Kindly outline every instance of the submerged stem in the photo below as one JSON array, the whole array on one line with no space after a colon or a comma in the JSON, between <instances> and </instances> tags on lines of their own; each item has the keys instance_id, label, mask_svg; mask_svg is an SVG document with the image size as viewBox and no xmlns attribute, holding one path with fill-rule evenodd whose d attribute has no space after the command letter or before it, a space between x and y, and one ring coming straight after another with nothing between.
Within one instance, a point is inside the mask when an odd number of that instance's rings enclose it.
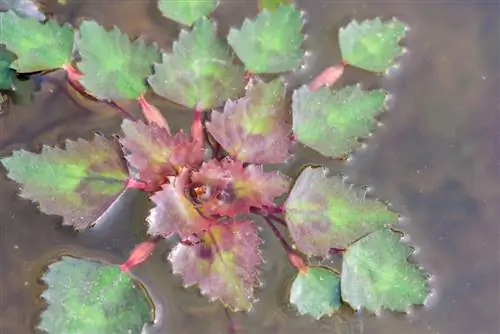
<instances>
[{"instance_id":1,"label":"submerged stem","mask_svg":"<svg viewBox=\"0 0 500 334\"><path fill-rule=\"evenodd\" d=\"M236 334L239 330L240 329L231 314L229 309L226 307L224 307L225 314L228 320L229 324L229 328L228 333L231 334Z\"/></svg>"},{"instance_id":2,"label":"submerged stem","mask_svg":"<svg viewBox=\"0 0 500 334\"><path fill-rule=\"evenodd\" d=\"M284 238L281 233L273 223L269 216L262 216L267 223L275 235L279 240L286 252L289 260L291 264L301 272L305 272L309 269L299 253L295 250L288 244Z\"/></svg>"}]
</instances>

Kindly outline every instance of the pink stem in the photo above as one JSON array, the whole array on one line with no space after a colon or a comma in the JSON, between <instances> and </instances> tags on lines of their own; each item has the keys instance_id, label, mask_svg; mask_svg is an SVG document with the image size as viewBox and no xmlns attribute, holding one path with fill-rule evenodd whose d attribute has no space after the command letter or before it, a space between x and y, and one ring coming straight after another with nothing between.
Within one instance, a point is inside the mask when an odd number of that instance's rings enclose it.
<instances>
[{"instance_id":1,"label":"pink stem","mask_svg":"<svg viewBox=\"0 0 500 334\"><path fill-rule=\"evenodd\" d=\"M141 95L138 99L142 112L145 118L149 124L157 124L160 128L164 128L169 134L171 133L170 128L167 121L156 107L152 105L145 99L144 95Z\"/></svg>"},{"instance_id":2,"label":"pink stem","mask_svg":"<svg viewBox=\"0 0 500 334\"><path fill-rule=\"evenodd\" d=\"M229 334L236 334L239 330L240 332L240 327L239 327L234 319L231 314L229 309L226 307L224 307L225 314L228 319L229 323Z\"/></svg>"},{"instance_id":3,"label":"pink stem","mask_svg":"<svg viewBox=\"0 0 500 334\"><path fill-rule=\"evenodd\" d=\"M137 180L132 179L128 179L126 182L126 188L131 188L135 189L144 190L147 188L147 184L144 182Z\"/></svg>"},{"instance_id":4,"label":"pink stem","mask_svg":"<svg viewBox=\"0 0 500 334\"><path fill-rule=\"evenodd\" d=\"M330 248L329 250L329 254L337 254L345 252L347 250L344 248Z\"/></svg>"},{"instance_id":5,"label":"pink stem","mask_svg":"<svg viewBox=\"0 0 500 334\"><path fill-rule=\"evenodd\" d=\"M146 260L153 252L155 247L161 238L157 237L152 239L151 239L141 243L135 246L126 262L120 265L120 269L125 272L129 272L132 268L140 264Z\"/></svg>"},{"instance_id":6,"label":"pink stem","mask_svg":"<svg viewBox=\"0 0 500 334\"><path fill-rule=\"evenodd\" d=\"M310 91L314 91L318 89L323 86L327 86L328 87L333 85L343 74L346 62L342 61L339 65L330 67L324 70L310 83L308 87Z\"/></svg>"},{"instance_id":7,"label":"pink stem","mask_svg":"<svg viewBox=\"0 0 500 334\"><path fill-rule=\"evenodd\" d=\"M301 256L289 245L269 217L263 216L264 219L267 223L275 235L279 240L282 246L285 250L287 254L289 260L291 264L301 272L307 272L308 268Z\"/></svg>"},{"instance_id":8,"label":"pink stem","mask_svg":"<svg viewBox=\"0 0 500 334\"><path fill-rule=\"evenodd\" d=\"M106 104L112 107L123 115L123 117L133 120L136 120L134 116L133 116L127 111L118 105L114 101L104 100L100 100L88 93L82 85L78 80L81 78L82 74L76 69L70 65L64 65L63 67L67 73L67 77L69 85L77 92L84 97L93 101L101 102Z\"/></svg>"},{"instance_id":9,"label":"pink stem","mask_svg":"<svg viewBox=\"0 0 500 334\"><path fill-rule=\"evenodd\" d=\"M191 135L196 141L202 145L204 145L204 125L202 119L203 111L199 108L197 107L194 112L194 117L193 122L191 128Z\"/></svg>"}]
</instances>

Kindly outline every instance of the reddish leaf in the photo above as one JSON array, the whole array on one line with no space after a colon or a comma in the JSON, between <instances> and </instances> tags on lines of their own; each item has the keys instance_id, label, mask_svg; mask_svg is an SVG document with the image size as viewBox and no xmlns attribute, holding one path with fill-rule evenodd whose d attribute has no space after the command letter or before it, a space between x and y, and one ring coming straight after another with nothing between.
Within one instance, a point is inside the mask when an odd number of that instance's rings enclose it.
<instances>
[{"instance_id":1,"label":"reddish leaf","mask_svg":"<svg viewBox=\"0 0 500 334\"><path fill-rule=\"evenodd\" d=\"M204 163L198 172L193 173L192 177L192 181L207 187L203 195L205 198L200 198L200 210L206 215L227 215L231 216L240 213L248 213L251 207L273 206L273 199L287 191L290 180L277 172L263 172L262 166L254 165L250 165L245 168L241 162L226 160L220 162L216 160L211 160L208 162Z\"/></svg>"},{"instance_id":2,"label":"reddish leaf","mask_svg":"<svg viewBox=\"0 0 500 334\"><path fill-rule=\"evenodd\" d=\"M15 151L11 156L0 160L9 172L8 177L22 185L20 196L39 203L41 211L48 214L54 214L64 216L64 225L71 225L78 229L87 228L103 215L109 207L123 191L128 177L126 168L117 143L96 135L90 142L80 139L76 141L66 141L66 149L44 146L40 154L36 154L22 150Z\"/></svg>"},{"instance_id":3,"label":"reddish leaf","mask_svg":"<svg viewBox=\"0 0 500 334\"><path fill-rule=\"evenodd\" d=\"M122 129L125 135L121 140L122 145L130 152L126 157L130 164L132 166L138 170L140 179L148 184L150 189L154 189L165 181L165 177L176 175L181 167L196 167L200 165L204 155L203 149L197 141L182 132L179 132L173 136L169 134L167 130L155 124L146 125L141 122L135 122L128 120L124 120L122 124Z\"/></svg>"},{"instance_id":4,"label":"reddish leaf","mask_svg":"<svg viewBox=\"0 0 500 334\"><path fill-rule=\"evenodd\" d=\"M258 266L263 262L259 248L262 241L258 235L257 227L250 221L243 222L236 222L226 225L219 225L213 226L201 236L201 243L192 247L179 244L171 252L169 259L172 263L174 273L181 274L185 285L190 286L194 284L199 284L201 293L213 299L219 299L226 305L234 310L250 310L253 302L253 289L259 282Z\"/></svg>"},{"instance_id":5,"label":"reddish leaf","mask_svg":"<svg viewBox=\"0 0 500 334\"><path fill-rule=\"evenodd\" d=\"M154 194L151 199L157 206L152 209L148 218L149 225L148 234L155 236L159 236L167 238L177 233L182 238L188 238L193 234L199 233L209 227L210 221L201 216L191 202L186 196L186 189L190 171L185 168L178 177L173 179L171 183L163 185L162 190Z\"/></svg>"},{"instance_id":6,"label":"reddish leaf","mask_svg":"<svg viewBox=\"0 0 500 334\"><path fill-rule=\"evenodd\" d=\"M286 90L282 79L277 79L269 83L259 82L253 83L245 96L235 102L229 101L225 104L224 113L212 112L212 122L207 124L207 129L212 135L232 157L243 162L256 163L284 163L290 156L289 150L292 143L290 139L291 125L287 123L288 113L286 108L285 97Z\"/></svg>"}]
</instances>

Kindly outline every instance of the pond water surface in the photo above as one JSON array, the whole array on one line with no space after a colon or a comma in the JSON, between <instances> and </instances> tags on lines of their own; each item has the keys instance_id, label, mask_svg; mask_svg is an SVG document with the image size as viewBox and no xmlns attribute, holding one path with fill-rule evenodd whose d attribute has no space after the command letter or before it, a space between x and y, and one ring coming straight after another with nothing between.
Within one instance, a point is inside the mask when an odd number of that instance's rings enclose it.
<instances>
[{"instance_id":1,"label":"pond water surface","mask_svg":"<svg viewBox=\"0 0 500 334\"><path fill-rule=\"evenodd\" d=\"M371 186L372 195L391 203L392 208L404 216L398 228L408 234L405 240L416 249L413 259L430 273L433 293L424 307L417 307L408 315L386 312L379 316L363 313L355 314L347 308L334 317L315 321L308 317L299 317L285 299L294 272L278 243L265 228L262 233L266 263L262 267L263 287L256 292L260 300L250 314L236 314L235 318L243 333L322 334L393 334L499 334L500 283L500 132L499 93L500 55L500 5L498 1L369 1L306 0L295 2L305 11L308 55L304 69L287 77L291 89L308 82L325 67L338 63L337 29L353 18L396 17L408 23L412 28L404 42L409 51L402 59L400 68L388 78L381 78L350 68L339 84L362 82L365 87L382 86L392 93L391 109L380 118L382 124L366 142L366 147L356 152L345 165L329 161L303 148L298 148L295 160L281 169L293 178L306 162L326 164L333 173L345 173L352 184ZM115 212L98 228L78 234L60 225L60 218L40 214L33 203L16 197L17 185L5 178L5 171L0 169L0 334L36 334L37 316L45 305L38 297L44 287L37 280L49 261L64 253L101 258L118 263L124 261L133 245L145 238L144 218L151 206L142 194L129 191ZM13 106L9 113L0 117L0 156L7 156L15 149L39 150L42 144L55 145L67 139L90 138L95 130L108 134L119 131L120 119L113 109L75 97L77 103L66 95L67 88L47 83L28 107ZM170 245L165 243L159 247L151 260L133 272L144 283L158 304L158 322L148 329L147 334L206 334L227 333L227 320L220 303L209 303L195 288L183 289L180 277L172 275L169 263L165 261ZM62 22L76 22L85 16L107 26L116 25L131 36L146 35L167 50L178 34L179 26L161 17L152 1L69 1L65 7L49 1L45 7ZM223 1L215 14L222 35L232 26L239 26L246 16L252 17L258 12L254 0ZM188 126L193 114L153 96L150 101L168 111L169 120L174 129ZM62 82L63 73L53 73L51 81ZM124 103L125 108L138 112L136 103Z\"/></svg>"}]
</instances>

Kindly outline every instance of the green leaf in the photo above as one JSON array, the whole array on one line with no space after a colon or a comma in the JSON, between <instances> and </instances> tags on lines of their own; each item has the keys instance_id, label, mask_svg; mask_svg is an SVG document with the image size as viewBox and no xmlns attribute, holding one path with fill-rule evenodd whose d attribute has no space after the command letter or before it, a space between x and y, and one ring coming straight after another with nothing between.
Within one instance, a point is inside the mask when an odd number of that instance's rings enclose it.
<instances>
[{"instance_id":1,"label":"green leaf","mask_svg":"<svg viewBox=\"0 0 500 334\"><path fill-rule=\"evenodd\" d=\"M115 26L111 31L106 31L105 28L93 21L84 21L80 26L80 33L76 43L82 59L78 64L79 70L83 73L83 77L80 81L86 89L97 98L105 100L126 99L136 99L147 91L146 79L152 72L153 63L159 61L161 55L156 47L148 44L140 37L133 42Z\"/></svg>"},{"instance_id":2,"label":"green leaf","mask_svg":"<svg viewBox=\"0 0 500 334\"><path fill-rule=\"evenodd\" d=\"M158 7L164 16L179 23L190 26L197 20L202 17L209 15L215 8L218 2L214 0L181 0L183 1L175 0L158 0Z\"/></svg>"},{"instance_id":3,"label":"green leaf","mask_svg":"<svg viewBox=\"0 0 500 334\"><path fill-rule=\"evenodd\" d=\"M182 275L185 286L199 285L201 293L212 299L219 299L227 306L236 311L241 310L250 310L254 301L253 292L254 288L259 282L258 266L263 262L259 248L262 242L258 234L257 226L249 221L240 221L229 224L212 225L207 232L200 235L200 242L194 246L178 245L173 249L169 256L173 268L173 272Z\"/></svg>"},{"instance_id":4,"label":"green leaf","mask_svg":"<svg viewBox=\"0 0 500 334\"><path fill-rule=\"evenodd\" d=\"M0 0L0 12L11 10L15 11L19 16L28 17L33 17L41 21L45 20L45 15L40 12L36 4L31 0Z\"/></svg>"},{"instance_id":5,"label":"green leaf","mask_svg":"<svg viewBox=\"0 0 500 334\"><path fill-rule=\"evenodd\" d=\"M162 63L154 65L155 73L148 80L154 91L158 94L177 103L191 108L208 109L218 107L228 99L235 99L241 95L245 87L244 70L233 63L233 56L229 47L217 38L215 24L204 18L195 23L192 31L181 30L178 41L173 44L173 53L168 54L164 53Z\"/></svg>"},{"instance_id":6,"label":"green leaf","mask_svg":"<svg viewBox=\"0 0 500 334\"><path fill-rule=\"evenodd\" d=\"M305 272L299 271L293 282L290 293L290 303L295 305L302 316L308 314L319 320L322 316L327 316L332 314L341 306L340 293L340 281L338 275L329 269L320 267L309 267Z\"/></svg>"},{"instance_id":7,"label":"green leaf","mask_svg":"<svg viewBox=\"0 0 500 334\"><path fill-rule=\"evenodd\" d=\"M386 225L397 221L397 215L388 209L382 202L365 198L365 193L345 184L340 177L326 177L326 170L322 168L305 167L297 179L289 196L284 204L286 220L292 237L300 251L308 255L326 256L331 248L344 248L361 237Z\"/></svg>"},{"instance_id":8,"label":"green leaf","mask_svg":"<svg viewBox=\"0 0 500 334\"><path fill-rule=\"evenodd\" d=\"M8 171L8 177L21 184L21 191L20 196L39 203L40 210L47 214L61 215L64 219L63 224L73 226L77 229L88 227L101 217L121 193L124 188L128 175L119 147L115 143L97 135L90 142L81 139L74 141L66 140L66 149L44 146L40 154L36 154L22 150L13 151L12 156L1 159L2 163Z\"/></svg>"},{"instance_id":9,"label":"green leaf","mask_svg":"<svg viewBox=\"0 0 500 334\"><path fill-rule=\"evenodd\" d=\"M0 90L11 90L13 85L13 77L15 76L15 72L10 67L11 63L16 59L15 55L10 51L0 47Z\"/></svg>"},{"instance_id":10,"label":"green leaf","mask_svg":"<svg viewBox=\"0 0 500 334\"><path fill-rule=\"evenodd\" d=\"M44 23L40 22L35 18L24 18L11 11L0 13L0 25L2 28L2 33L0 36L0 44L5 44L7 48L16 54L17 58L11 66L15 70L20 73L27 73L60 68L71 61L74 37L73 30L70 26L66 25L60 26L55 20L48 20Z\"/></svg>"},{"instance_id":11,"label":"green leaf","mask_svg":"<svg viewBox=\"0 0 500 334\"><path fill-rule=\"evenodd\" d=\"M301 64L304 53L302 46L304 38L301 32L303 24L300 12L291 5L283 5L275 11L271 12L267 10L262 11L254 21L245 20L240 30L232 28L230 31L227 39L237 55L245 65L248 70L254 73L278 73L292 70L298 68Z\"/></svg>"},{"instance_id":12,"label":"green leaf","mask_svg":"<svg viewBox=\"0 0 500 334\"><path fill-rule=\"evenodd\" d=\"M290 0L258 0L258 6L261 11L265 9L271 12L276 10L282 5L291 3L290 2Z\"/></svg>"},{"instance_id":13,"label":"green leaf","mask_svg":"<svg viewBox=\"0 0 500 334\"><path fill-rule=\"evenodd\" d=\"M384 109L386 94L381 90L364 91L357 85L333 91L327 87L323 87L311 92L306 85L294 91L292 108L293 118L293 129L298 140L302 143L328 157L342 157L354 149L360 146L359 138L368 136L376 124L375 117Z\"/></svg>"},{"instance_id":14,"label":"green leaf","mask_svg":"<svg viewBox=\"0 0 500 334\"><path fill-rule=\"evenodd\" d=\"M64 256L61 260L50 265L47 273L41 278L48 287L42 295L48 305L41 315L41 319L38 328L51 334L116 334L121 333L140 334L145 324L152 321L151 303L143 288L137 285L127 273L121 271L118 266Z\"/></svg>"},{"instance_id":15,"label":"green leaf","mask_svg":"<svg viewBox=\"0 0 500 334\"><path fill-rule=\"evenodd\" d=\"M235 102L227 101L223 113L213 111L211 121L205 126L215 139L231 156L239 161L253 163L282 163L291 157L290 150L293 143L290 139L291 125L288 120L289 114L285 98L286 90L283 80L279 78L267 83L257 81L247 92L245 96Z\"/></svg>"},{"instance_id":16,"label":"green leaf","mask_svg":"<svg viewBox=\"0 0 500 334\"><path fill-rule=\"evenodd\" d=\"M342 56L344 61L353 66L375 72L384 72L394 65L396 58L402 54L403 48L399 45L400 41L405 35L408 28L405 24L395 19L390 21L382 22L379 17L372 20L366 20L360 23L356 21L352 21L345 27L340 28L339 33L339 42Z\"/></svg>"},{"instance_id":17,"label":"green leaf","mask_svg":"<svg viewBox=\"0 0 500 334\"><path fill-rule=\"evenodd\" d=\"M411 253L411 249L400 242L400 237L389 229L384 228L370 234L351 245L344 254L341 278L342 299L358 310L363 307L376 313L380 312L383 307L395 311L407 311L412 304L423 304L428 294L427 278L417 266L408 262L407 258Z\"/></svg>"}]
</instances>

